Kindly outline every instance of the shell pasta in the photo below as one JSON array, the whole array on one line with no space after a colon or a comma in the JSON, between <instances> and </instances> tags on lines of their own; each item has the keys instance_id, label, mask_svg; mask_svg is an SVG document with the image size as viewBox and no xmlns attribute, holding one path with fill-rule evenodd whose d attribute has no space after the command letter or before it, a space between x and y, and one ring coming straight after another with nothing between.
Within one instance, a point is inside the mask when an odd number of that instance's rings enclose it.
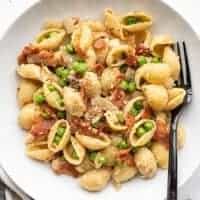
<instances>
[{"instance_id":1,"label":"shell pasta","mask_svg":"<svg viewBox=\"0 0 200 200\"><path fill-rule=\"evenodd\" d=\"M171 111L183 103L185 96L185 89L177 87L176 83L179 79L180 71L179 59L172 47L174 41L170 35L157 35L152 32L153 20L152 16L143 11L131 11L127 13L119 13L110 9L105 9L103 20L82 19L75 17L62 19L49 19L42 27L42 29L32 42L26 45L21 51L18 57L18 65L16 69L19 79L17 98L20 110L18 119L19 126L26 131L25 140L25 150L27 156L43 163L50 163L52 170L57 174L65 174L79 179L79 185L84 189L91 192L102 191L111 180L114 186L118 186L136 178L150 179L156 176L158 169L168 169L170 122L171 124ZM178 130L178 149L183 148L185 141L185 129L179 125Z\"/></svg>"}]
</instances>

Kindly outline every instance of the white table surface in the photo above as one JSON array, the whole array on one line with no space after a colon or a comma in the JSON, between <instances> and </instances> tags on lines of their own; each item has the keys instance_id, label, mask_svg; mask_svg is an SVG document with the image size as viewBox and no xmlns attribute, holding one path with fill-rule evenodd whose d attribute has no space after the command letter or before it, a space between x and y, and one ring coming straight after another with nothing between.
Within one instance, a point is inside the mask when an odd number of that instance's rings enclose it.
<instances>
[{"instance_id":1,"label":"white table surface","mask_svg":"<svg viewBox=\"0 0 200 200\"><path fill-rule=\"evenodd\" d=\"M18 16L26 9L32 5L39 0L0 0L0 37L4 34L7 29L16 18ZM200 35L200 12L199 7L200 3L196 0L162 0L164 1L180 13L193 27L196 32ZM199 200L200 198L200 168L199 168L192 177L180 190L179 196L180 200ZM154 2L152 1L154 0L149 0L150 1Z\"/></svg>"}]
</instances>

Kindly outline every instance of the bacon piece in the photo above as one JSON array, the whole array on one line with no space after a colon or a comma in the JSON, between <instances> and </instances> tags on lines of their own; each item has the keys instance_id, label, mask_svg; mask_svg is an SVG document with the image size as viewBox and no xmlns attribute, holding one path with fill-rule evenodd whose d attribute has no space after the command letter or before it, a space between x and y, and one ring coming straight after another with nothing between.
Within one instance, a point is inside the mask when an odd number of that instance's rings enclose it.
<instances>
[{"instance_id":1,"label":"bacon piece","mask_svg":"<svg viewBox=\"0 0 200 200\"><path fill-rule=\"evenodd\" d=\"M122 89L118 88L116 88L113 92L111 98L112 103L118 107L121 108L124 106L125 102L125 96L126 96L124 91Z\"/></svg>"},{"instance_id":2,"label":"bacon piece","mask_svg":"<svg viewBox=\"0 0 200 200\"><path fill-rule=\"evenodd\" d=\"M97 39L94 43L93 46L96 50L100 50L105 48L106 47L106 43L104 39L102 38Z\"/></svg>"},{"instance_id":3,"label":"bacon piece","mask_svg":"<svg viewBox=\"0 0 200 200\"><path fill-rule=\"evenodd\" d=\"M131 67L136 67L137 65L137 59L135 55L128 55L128 57L126 59L126 64Z\"/></svg>"},{"instance_id":4,"label":"bacon piece","mask_svg":"<svg viewBox=\"0 0 200 200\"><path fill-rule=\"evenodd\" d=\"M105 69L105 65L101 64L102 63L99 63L95 64L93 68L98 75L101 75L104 69Z\"/></svg>"},{"instance_id":5,"label":"bacon piece","mask_svg":"<svg viewBox=\"0 0 200 200\"><path fill-rule=\"evenodd\" d=\"M48 135L51 128L55 122L57 120L41 120L37 122L32 126L30 133L35 137L39 137L44 135Z\"/></svg>"},{"instance_id":6,"label":"bacon piece","mask_svg":"<svg viewBox=\"0 0 200 200\"><path fill-rule=\"evenodd\" d=\"M132 128L133 124L134 126L135 120L135 119L132 115L128 114L125 119L125 124L128 128Z\"/></svg>"},{"instance_id":7,"label":"bacon piece","mask_svg":"<svg viewBox=\"0 0 200 200\"><path fill-rule=\"evenodd\" d=\"M129 166L135 166L134 158L133 155L131 155L130 151L132 150L129 148L130 149L120 150L117 155L117 160L118 160L125 163Z\"/></svg>"},{"instance_id":8,"label":"bacon piece","mask_svg":"<svg viewBox=\"0 0 200 200\"><path fill-rule=\"evenodd\" d=\"M165 148L169 148L169 127L165 121L159 119L157 120L156 121L156 131L153 137L154 140L163 144L167 147Z\"/></svg>"},{"instance_id":9,"label":"bacon piece","mask_svg":"<svg viewBox=\"0 0 200 200\"><path fill-rule=\"evenodd\" d=\"M62 158L58 158L52 161L52 168L56 174L61 175L59 174L64 174L69 175L74 177L78 177L80 175L78 171L76 170L74 166L70 164L66 161L61 159Z\"/></svg>"},{"instance_id":10,"label":"bacon piece","mask_svg":"<svg viewBox=\"0 0 200 200\"><path fill-rule=\"evenodd\" d=\"M147 47L142 43L140 43L136 48L136 55L151 55L151 52L149 48Z\"/></svg>"},{"instance_id":11,"label":"bacon piece","mask_svg":"<svg viewBox=\"0 0 200 200\"><path fill-rule=\"evenodd\" d=\"M35 47L34 46L30 44L29 46L25 46L21 53L18 57L18 63L21 64L25 64L29 63L30 64L34 64L45 65L54 67L56 66L65 64L62 56L51 51L49 51Z\"/></svg>"},{"instance_id":12,"label":"bacon piece","mask_svg":"<svg viewBox=\"0 0 200 200\"><path fill-rule=\"evenodd\" d=\"M152 116L152 110L148 107L146 107L142 115L143 120L144 119L151 118Z\"/></svg>"}]
</instances>

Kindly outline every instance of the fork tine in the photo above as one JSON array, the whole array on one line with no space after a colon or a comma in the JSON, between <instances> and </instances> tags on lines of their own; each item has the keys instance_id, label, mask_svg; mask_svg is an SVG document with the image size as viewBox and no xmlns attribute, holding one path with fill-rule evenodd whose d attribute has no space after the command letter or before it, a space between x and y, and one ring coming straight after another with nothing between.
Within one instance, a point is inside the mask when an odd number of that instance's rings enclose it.
<instances>
[{"instance_id":1,"label":"fork tine","mask_svg":"<svg viewBox=\"0 0 200 200\"><path fill-rule=\"evenodd\" d=\"M184 72L182 58L183 60L181 53L180 46L179 42L176 43L177 53L179 57L180 67L180 75L179 86L185 85L184 84Z\"/></svg>"},{"instance_id":2,"label":"fork tine","mask_svg":"<svg viewBox=\"0 0 200 200\"><path fill-rule=\"evenodd\" d=\"M191 78L190 68L189 63L187 50L185 41L183 41L182 45L183 43L183 49L185 61L185 65L186 75L185 73L186 78L186 82L185 86L188 88L191 88L192 87Z\"/></svg>"}]
</instances>

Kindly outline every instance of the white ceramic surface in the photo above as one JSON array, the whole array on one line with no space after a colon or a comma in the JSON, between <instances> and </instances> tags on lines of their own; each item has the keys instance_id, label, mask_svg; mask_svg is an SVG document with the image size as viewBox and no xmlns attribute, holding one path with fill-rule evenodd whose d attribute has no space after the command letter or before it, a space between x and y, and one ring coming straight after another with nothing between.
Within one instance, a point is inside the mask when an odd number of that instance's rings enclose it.
<instances>
[{"instance_id":1,"label":"white ceramic surface","mask_svg":"<svg viewBox=\"0 0 200 200\"><path fill-rule=\"evenodd\" d=\"M200 99L199 91L198 78L200 72L198 65L198 53L200 49L199 41L194 33L186 23L174 12L162 3L156 0L154 2L147 0L100 0L102 1L90 0L44 0L40 3L33 7L17 20L15 24L8 31L0 44L0 49L1 71L0 76L1 92L0 119L2 123L0 129L0 160L14 181L28 193L38 200L65 199L73 194L73 199L78 200L94 199L101 200L121 199L125 198L128 200L133 198L142 200L151 199L159 200L164 199L166 188L166 172L159 172L156 178L147 181L139 180L134 180L124 185L118 193L111 186L100 193L93 194L82 191L79 187L76 181L68 177L59 177L54 175L47 167L40 163L29 160L24 154L23 135L16 123L16 117L18 111L16 101L16 78L15 74L16 60L16 56L21 48L34 37L45 18L59 18L65 16L98 17L106 6L120 11L139 10L146 10L152 14L155 20L154 31L157 33L170 33L177 39L187 41L190 53L190 59L192 67L194 88L194 99L193 103L186 111L182 120L186 127L188 134L186 146L179 154L179 184L182 184L189 178L200 163L200 158L198 154L200 147L198 143L200 140L200 135L198 134L199 124L198 114L200 110L198 103Z\"/></svg>"}]
</instances>

